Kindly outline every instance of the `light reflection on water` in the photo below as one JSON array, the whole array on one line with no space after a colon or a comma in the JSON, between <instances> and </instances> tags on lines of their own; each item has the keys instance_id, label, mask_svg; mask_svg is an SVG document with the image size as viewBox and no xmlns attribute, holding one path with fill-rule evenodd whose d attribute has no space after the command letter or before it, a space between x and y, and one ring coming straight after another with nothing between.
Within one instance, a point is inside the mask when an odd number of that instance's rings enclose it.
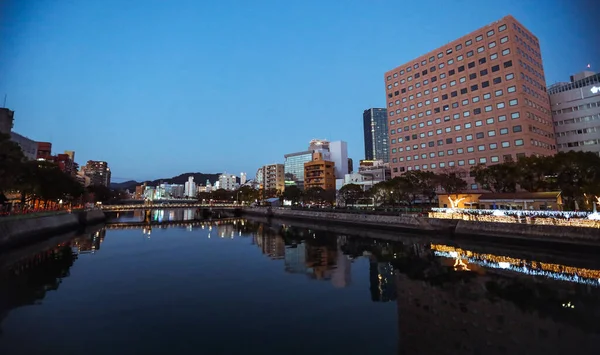
<instances>
[{"instance_id":1,"label":"light reflection on water","mask_svg":"<svg viewBox=\"0 0 600 355\"><path fill-rule=\"evenodd\" d=\"M65 241L7 264L0 262L0 354L35 353L49 350L62 353L153 353L198 353L198 348L212 354L233 354L249 352L299 354L363 353L378 354L404 354L509 353L554 354L573 353L587 353L599 340L600 293L594 278L599 269L519 258L493 249L477 252L440 243L416 243L399 238L395 241L366 238L283 225L258 223L238 218L202 220L195 211L123 214L102 230ZM95 333L111 340L98 342Z\"/></svg>"}]
</instances>

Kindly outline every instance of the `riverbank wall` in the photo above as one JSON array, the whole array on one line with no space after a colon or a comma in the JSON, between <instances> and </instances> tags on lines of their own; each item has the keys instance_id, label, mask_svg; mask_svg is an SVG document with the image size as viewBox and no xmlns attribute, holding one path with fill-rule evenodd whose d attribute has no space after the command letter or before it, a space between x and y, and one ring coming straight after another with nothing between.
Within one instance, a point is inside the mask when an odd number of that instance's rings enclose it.
<instances>
[{"instance_id":1,"label":"riverbank wall","mask_svg":"<svg viewBox=\"0 0 600 355\"><path fill-rule=\"evenodd\" d=\"M90 226L104 222L106 218L104 213L100 210L89 210L76 212L26 218L0 220L0 250L1 250L46 239L54 235L71 231L75 231Z\"/></svg>"},{"instance_id":2,"label":"riverbank wall","mask_svg":"<svg viewBox=\"0 0 600 355\"><path fill-rule=\"evenodd\" d=\"M572 244L596 246L600 246L600 229L594 228L557 226L547 225L535 225L520 223L509 223L487 222L452 219L443 219L424 217L416 215L401 215L397 216L335 212L323 212L316 209L312 211L281 208L253 208L244 210L244 215L251 216L295 220L322 225L327 224L334 224L403 232L431 234L441 237L461 238L494 239L508 240L523 244L540 242L558 244Z\"/></svg>"}]
</instances>

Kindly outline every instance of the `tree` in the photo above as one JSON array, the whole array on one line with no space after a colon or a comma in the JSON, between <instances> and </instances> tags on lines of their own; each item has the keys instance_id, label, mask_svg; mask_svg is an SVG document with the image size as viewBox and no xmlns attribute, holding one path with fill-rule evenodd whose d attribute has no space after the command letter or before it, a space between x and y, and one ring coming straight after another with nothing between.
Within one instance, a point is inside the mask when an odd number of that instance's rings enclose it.
<instances>
[{"instance_id":1,"label":"tree","mask_svg":"<svg viewBox=\"0 0 600 355\"><path fill-rule=\"evenodd\" d=\"M366 196L373 198L374 205L379 205L385 202L388 197L389 193L392 190L388 181L383 181L374 185L366 192Z\"/></svg>"},{"instance_id":2,"label":"tree","mask_svg":"<svg viewBox=\"0 0 600 355\"><path fill-rule=\"evenodd\" d=\"M434 173L429 171L415 170L411 170L402 175L406 180L406 186L409 191L410 200L409 204L414 204L418 196L428 199L430 205L431 204L436 195L436 190L439 184L437 175Z\"/></svg>"},{"instance_id":3,"label":"tree","mask_svg":"<svg viewBox=\"0 0 600 355\"><path fill-rule=\"evenodd\" d=\"M517 168L516 164L512 162L506 162L506 163L487 166L481 164L471 168L471 175L474 176L476 182L480 184L482 188L490 191L503 193L516 192L516 188L518 179Z\"/></svg>"},{"instance_id":4,"label":"tree","mask_svg":"<svg viewBox=\"0 0 600 355\"><path fill-rule=\"evenodd\" d=\"M25 158L18 144L10 140L10 136L5 134L0 134L0 194L14 188L19 175L20 167Z\"/></svg>"},{"instance_id":5,"label":"tree","mask_svg":"<svg viewBox=\"0 0 600 355\"><path fill-rule=\"evenodd\" d=\"M347 184L342 186L342 188L337 192L340 198L346 206L350 203L354 205L358 199L362 198L364 194L363 189L360 185L354 184Z\"/></svg>"},{"instance_id":6,"label":"tree","mask_svg":"<svg viewBox=\"0 0 600 355\"><path fill-rule=\"evenodd\" d=\"M326 190L320 187L313 187L306 190L304 196L304 201L311 203L317 203L321 204L327 202L333 202L335 199L335 190Z\"/></svg>"},{"instance_id":7,"label":"tree","mask_svg":"<svg viewBox=\"0 0 600 355\"><path fill-rule=\"evenodd\" d=\"M87 191L91 196L92 201L95 202L108 202L111 198L112 197L111 190L107 187L103 185L91 185L87 187Z\"/></svg>"},{"instance_id":8,"label":"tree","mask_svg":"<svg viewBox=\"0 0 600 355\"><path fill-rule=\"evenodd\" d=\"M454 171L446 172L439 175L439 179L440 185L448 195L449 201L451 205L451 208L456 208L458 204L463 198L458 198L458 195L465 190L467 186L467 182L460 177L460 172ZM456 197L452 197L453 194Z\"/></svg>"},{"instance_id":9,"label":"tree","mask_svg":"<svg viewBox=\"0 0 600 355\"><path fill-rule=\"evenodd\" d=\"M516 177L516 183L523 189L529 192L549 191L552 187L552 179L548 178L554 176L554 169L555 157L549 156L530 156L521 158L515 163L508 162L498 165L514 164L517 172L514 176Z\"/></svg>"},{"instance_id":10,"label":"tree","mask_svg":"<svg viewBox=\"0 0 600 355\"><path fill-rule=\"evenodd\" d=\"M258 199L259 191L249 186L242 186L235 192L236 198L237 199L238 199L242 202L251 203Z\"/></svg>"},{"instance_id":11,"label":"tree","mask_svg":"<svg viewBox=\"0 0 600 355\"><path fill-rule=\"evenodd\" d=\"M301 190L300 190L296 185L286 186L282 196L284 199L292 202L292 204L297 204L301 201L303 194Z\"/></svg>"}]
</instances>

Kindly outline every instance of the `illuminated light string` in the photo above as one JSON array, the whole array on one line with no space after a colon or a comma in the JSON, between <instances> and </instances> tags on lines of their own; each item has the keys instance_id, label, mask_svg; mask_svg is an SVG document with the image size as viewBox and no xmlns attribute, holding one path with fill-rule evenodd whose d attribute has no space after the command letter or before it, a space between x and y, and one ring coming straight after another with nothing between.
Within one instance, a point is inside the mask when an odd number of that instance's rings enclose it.
<instances>
[{"instance_id":1,"label":"illuminated light string","mask_svg":"<svg viewBox=\"0 0 600 355\"><path fill-rule=\"evenodd\" d=\"M595 216L599 213L586 212L564 211L553 211L531 210L511 210L489 209L470 209L448 208L432 208L432 212L445 213L451 213L472 215L491 216L499 217L510 216L519 217L517 216L528 217L559 218L587 218L591 216Z\"/></svg>"},{"instance_id":2,"label":"illuminated light string","mask_svg":"<svg viewBox=\"0 0 600 355\"><path fill-rule=\"evenodd\" d=\"M516 266L506 262L494 262L466 257L465 258L469 263L479 265L487 268L508 270L533 276L541 276L557 280L588 285L596 287L600 287L600 278L589 278L581 277L576 274L571 275L562 273L549 271L532 269L525 266ZM455 258L456 253L439 251L434 251L434 255L442 257Z\"/></svg>"}]
</instances>

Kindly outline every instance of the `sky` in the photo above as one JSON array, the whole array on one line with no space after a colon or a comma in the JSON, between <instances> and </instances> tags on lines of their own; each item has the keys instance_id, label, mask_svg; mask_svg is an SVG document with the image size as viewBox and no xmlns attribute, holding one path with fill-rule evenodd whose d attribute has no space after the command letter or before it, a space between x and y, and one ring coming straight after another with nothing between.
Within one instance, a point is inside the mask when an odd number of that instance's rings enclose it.
<instances>
[{"instance_id":1,"label":"sky","mask_svg":"<svg viewBox=\"0 0 600 355\"><path fill-rule=\"evenodd\" d=\"M347 141L350 156L356 163L364 157L362 112L369 107L385 107L384 72L510 14L539 37L547 84L569 80L569 75L584 70L589 63L593 70L600 68L600 33L596 17L600 6L593 0L416 1L384 0L255 0L251 1L153 0L0 0L0 106L6 93L6 106L15 112L14 131L38 141L52 141L54 154L74 149L76 161L82 165L88 160L103 160L109 162L114 182L168 177L187 172L254 174L263 164L284 163L284 154L305 150L312 138Z\"/></svg>"}]
</instances>

